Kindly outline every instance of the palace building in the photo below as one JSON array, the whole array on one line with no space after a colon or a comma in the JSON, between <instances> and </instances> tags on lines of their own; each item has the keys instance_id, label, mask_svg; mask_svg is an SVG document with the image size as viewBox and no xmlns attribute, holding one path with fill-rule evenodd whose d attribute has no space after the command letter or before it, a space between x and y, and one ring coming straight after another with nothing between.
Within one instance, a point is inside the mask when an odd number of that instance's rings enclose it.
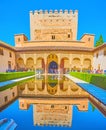
<instances>
[{"instance_id":1,"label":"palace building","mask_svg":"<svg viewBox=\"0 0 106 130\"><path fill-rule=\"evenodd\" d=\"M46 73L66 73L70 71L76 70L77 71L84 71L97 69L102 70L106 70L106 44L104 44L98 47L94 47L94 35L92 34L84 34L79 41L77 39L78 17L78 12L76 9L75 11L69 10L59 10L61 11L56 10L52 11L45 10L45 11L41 10L37 11L38 10L34 11L30 11L30 40L23 34L18 34L14 36L15 40L15 47L9 46L9 45L2 42L0 42L0 60L1 58L2 62L0 65L0 72L4 72L8 69L12 70L15 69L19 71L30 70L35 70L39 72Z\"/></svg>"}]
</instances>

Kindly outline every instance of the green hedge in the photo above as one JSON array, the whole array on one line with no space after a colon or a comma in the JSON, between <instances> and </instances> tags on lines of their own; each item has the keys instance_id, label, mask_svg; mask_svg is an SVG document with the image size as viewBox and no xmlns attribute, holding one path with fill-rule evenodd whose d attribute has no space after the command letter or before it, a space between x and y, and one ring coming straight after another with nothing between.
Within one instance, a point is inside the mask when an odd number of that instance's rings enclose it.
<instances>
[{"instance_id":1,"label":"green hedge","mask_svg":"<svg viewBox=\"0 0 106 130\"><path fill-rule=\"evenodd\" d=\"M30 76L35 74L35 72L10 72L8 73L0 73L0 82L7 81L8 80L20 78Z\"/></svg>"},{"instance_id":2,"label":"green hedge","mask_svg":"<svg viewBox=\"0 0 106 130\"><path fill-rule=\"evenodd\" d=\"M90 83L95 85L106 90L106 75L100 74L91 74L87 73L75 72L70 72L70 76L71 75L78 78Z\"/></svg>"}]
</instances>

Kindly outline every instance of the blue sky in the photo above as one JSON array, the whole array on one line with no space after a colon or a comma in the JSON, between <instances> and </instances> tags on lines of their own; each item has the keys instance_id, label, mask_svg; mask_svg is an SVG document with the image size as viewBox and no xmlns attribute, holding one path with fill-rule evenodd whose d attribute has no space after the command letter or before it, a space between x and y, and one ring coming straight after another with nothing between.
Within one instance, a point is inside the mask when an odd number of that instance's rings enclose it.
<instances>
[{"instance_id":1,"label":"blue sky","mask_svg":"<svg viewBox=\"0 0 106 130\"><path fill-rule=\"evenodd\" d=\"M70 9L75 10L77 9L79 13L78 18L79 16L78 27L78 38L79 40L84 33L88 33L95 34L95 42L99 37L101 33L103 37L105 42L106 42L106 0L0 0L0 40L1 40L8 43L12 45L14 45L14 34L24 33L28 38L30 41L30 35L29 16L29 11L32 10L37 10L41 9L45 10L46 9L50 10L50 9L54 10L55 9Z\"/></svg>"}]
</instances>

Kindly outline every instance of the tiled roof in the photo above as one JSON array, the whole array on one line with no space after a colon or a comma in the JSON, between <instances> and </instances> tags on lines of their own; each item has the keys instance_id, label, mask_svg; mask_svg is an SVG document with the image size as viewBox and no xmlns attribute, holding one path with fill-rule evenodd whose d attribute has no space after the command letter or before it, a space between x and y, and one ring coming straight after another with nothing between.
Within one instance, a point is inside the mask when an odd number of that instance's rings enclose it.
<instances>
[{"instance_id":1,"label":"tiled roof","mask_svg":"<svg viewBox=\"0 0 106 130\"><path fill-rule=\"evenodd\" d=\"M103 44L99 46L94 48L93 51L99 50L105 47L106 47L106 43Z\"/></svg>"},{"instance_id":2,"label":"tiled roof","mask_svg":"<svg viewBox=\"0 0 106 130\"><path fill-rule=\"evenodd\" d=\"M95 51L103 48L106 47L106 43L104 43L104 44L94 48L82 47L67 46L34 46L20 47L14 47L10 45L5 43L5 42L0 41L0 46L11 50L14 51L20 52L29 51L81 51L94 52Z\"/></svg>"},{"instance_id":3,"label":"tiled roof","mask_svg":"<svg viewBox=\"0 0 106 130\"><path fill-rule=\"evenodd\" d=\"M15 48L10 45L5 43L5 42L0 41L0 47L3 47L13 51L15 51Z\"/></svg>"},{"instance_id":4,"label":"tiled roof","mask_svg":"<svg viewBox=\"0 0 106 130\"><path fill-rule=\"evenodd\" d=\"M16 51L20 52L25 51L90 51L91 53L92 49L93 48L81 47L75 47L71 46L73 47L63 46L38 46L34 47L35 46L31 47L15 47Z\"/></svg>"}]
</instances>

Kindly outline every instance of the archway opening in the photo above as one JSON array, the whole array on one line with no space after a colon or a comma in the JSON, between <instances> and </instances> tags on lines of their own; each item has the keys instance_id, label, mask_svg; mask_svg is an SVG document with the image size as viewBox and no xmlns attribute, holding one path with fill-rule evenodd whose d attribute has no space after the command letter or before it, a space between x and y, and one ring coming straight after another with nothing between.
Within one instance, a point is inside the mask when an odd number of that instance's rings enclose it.
<instances>
[{"instance_id":1,"label":"archway opening","mask_svg":"<svg viewBox=\"0 0 106 130\"><path fill-rule=\"evenodd\" d=\"M81 71L81 62L79 58L74 58L72 61L72 71Z\"/></svg>"},{"instance_id":2,"label":"archway opening","mask_svg":"<svg viewBox=\"0 0 106 130\"><path fill-rule=\"evenodd\" d=\"M91 60L87 58L88 59L84 59L83 63L83 67L82 71L86 72L84 71L90 71L91 69Z\"/></svg>"},{"instance_id":3,"label":"archway opening","mask_svg":"<svg viewBox=\"0 0 106 130\"><path fill-rule=\"evenodd\" d=\"M19 57L21 58L18 58L17 63L17 70L20 71L24 71L25 70L25 66L23 58Z\"/></svg>"},{"instance_id":4,"label":"archway opening","mask_svg":"<svg viewBox=\"0 0 106 130\"><path fill-rule=\"evenodd\" d=\"M40 58L37 58L36 71L38 73L44 73L45 69L45 63L43 58L42 57L38 57Z\"/></svg>"},{"instance_id":5,"label":"archway opening","mask_svg":"<svg viewBox=\"0 0 106 130\"><path fill-rule=\"evenodd\" d=\"M58 65L55 61L51 61L48 66L48 73L57 73L58 69Z\"/></svg>"},{"instance_id":6,"label":"archway opening","mask_svg":"<svg viewBox=\"0 0 106 130\"><path fill-rule=\"evenodd\" d=\"M70 69L69 59L66 57L65 57L61 59L60 66L61 73L68 73Z\"/></svg>"},{"instance_id":7,"label":"archway opening","mask_svg":"<svg viewBox=\"0 0 106 130\"><path fill-rule=\"evenodd\" d=\"M26 61L26 68L30 70L34 70L34 62L33 58L28 58Z\"/></svg>"},{"instance_id":8,"label":"archway opening","mask_svg":"<svg viewBox=\"0 0 106 130\"><path fill-rule=\"evenodd\" d=\"M47 72L49 73L53 73L51 74L56 73L54 74L58 73L58 59L57 55L53 54L50 54L47 59Z\"/></svg>"}]
</instances>

